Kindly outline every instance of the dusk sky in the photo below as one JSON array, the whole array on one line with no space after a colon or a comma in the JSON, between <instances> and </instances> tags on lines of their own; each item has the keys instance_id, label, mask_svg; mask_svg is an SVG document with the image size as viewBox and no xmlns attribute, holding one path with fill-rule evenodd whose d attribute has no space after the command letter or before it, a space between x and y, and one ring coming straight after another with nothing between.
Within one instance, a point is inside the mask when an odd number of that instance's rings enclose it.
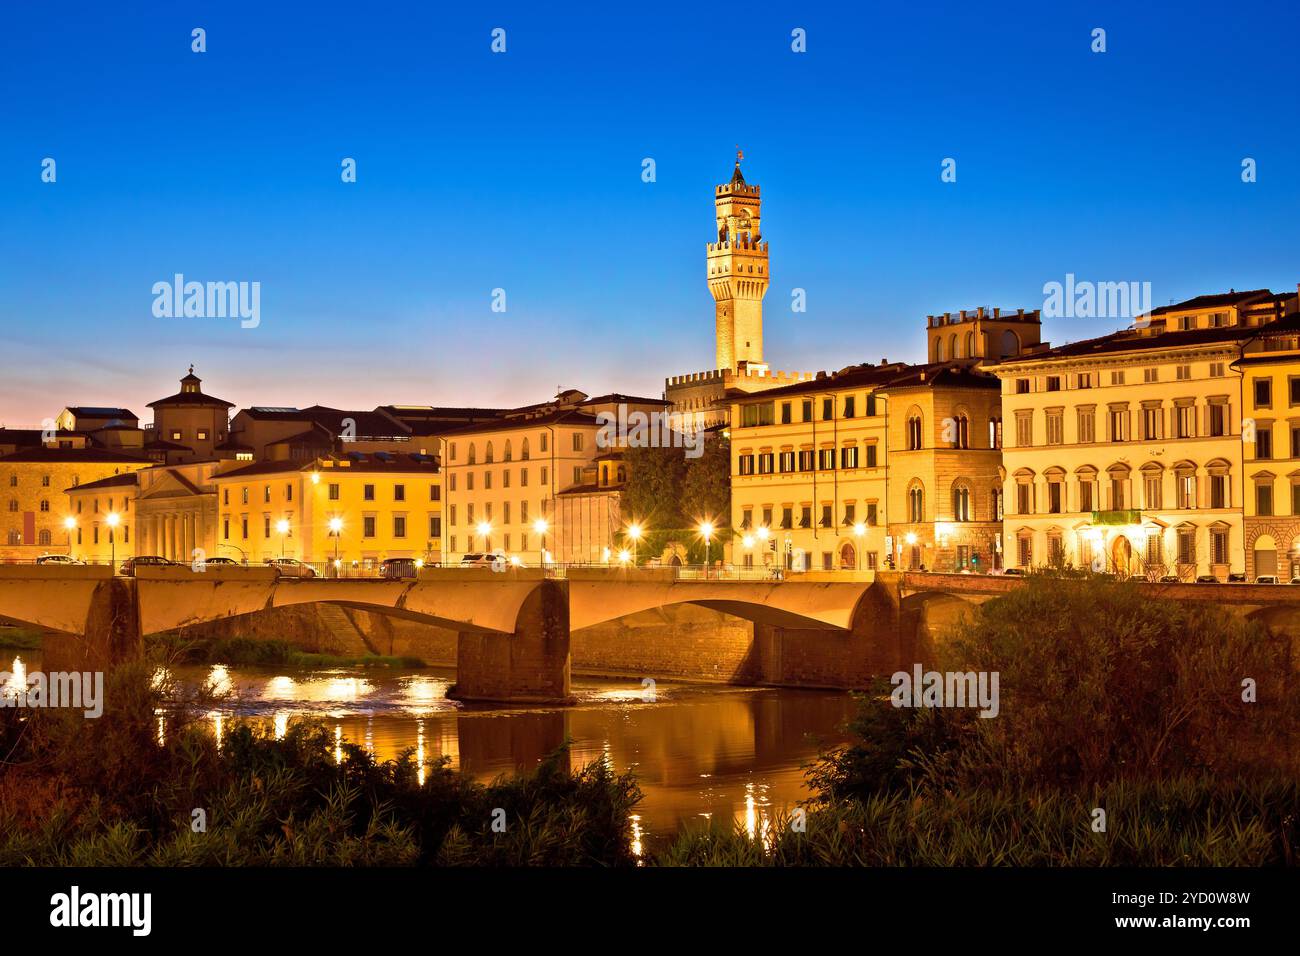
<instances>
[{"instance_id":1,"label":"dusk sky","mask_svg":"<svg viewBox=\"0 0 1300 956\"><path fill-rule=\"evenodd\" d=\"M1230 288L1294 289L1300 278L1300 75L1294 50L1300 19L1294 3L1104 3L900 4L811 13L805 4L632 4L566 13L560 5L512 4L468 11L427 3L283 5L261 2L5 5L0 14L0 341L0 425L32 426L69 404L124 405L148 421L147 401L172 393L191 361L210 392L239 405L520 404L546 399L560 386L659 396L665 376L712 366L714 308L705 283L704 244L713 237L713 186L729 179L738 143L747 180L761 185L773 281L765 303L766 359L775 370L834 369L862 361L923 359L925 314L986 306L1041 308L1047 281L1150 281L1155 305ZM247 330L232 318L155 318L151 287L179 273L192 280L261 283L260 326ZM1116 320L1048 320L1042 337L1058 344L1113 330ZM340 182L343 158L356 158L357 183ZM191 52L192 28L207 30L207 53ZM806 289L807 312L791 313L791 289ZM506 29L507 52L491 53L491 30ZM791 52L792 29L807 30L807 53ZM1106 53L1090 52L1093 28L1106 29ZM940 182L941 162L956 159L957 182ZM1255 158L1259 181L1242 183L1241 163ZM41 182L44 158L57 161L57 182ZM492 312L492 289L505 289L507 312ZM658 181L642 182L642 159L654 159Z\"/></svg>"}]
</instances>

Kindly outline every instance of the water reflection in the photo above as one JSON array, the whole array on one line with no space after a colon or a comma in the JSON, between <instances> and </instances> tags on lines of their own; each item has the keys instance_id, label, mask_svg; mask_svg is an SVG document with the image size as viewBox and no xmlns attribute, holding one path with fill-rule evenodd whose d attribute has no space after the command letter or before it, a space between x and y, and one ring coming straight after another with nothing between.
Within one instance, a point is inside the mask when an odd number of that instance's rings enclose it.
<instances>
[{"instance_id":1,"label":"water reflection","mask_svg":"<svg viewBox=\"0 0 1300 956\"><path fill-rule=\"evenodd\" d=\"M420 765L419 779L427 779L425 763L439 758L485 782L497 776L531 768L567 738L571 739L570 762L575 769L604 757L619 771L632 769L645 796L632 818L633 851L639 855L661 844L685 823L717 819L733 822L755 837L770 841L775 821L807 795L802 768L817 753L817 738L835 742L854 705L847 693L658 683L650 695L639 681L575 679L573 689L580 702L571 708L465 706L446 699L455 672L439 669L406 671L383 669L282 670L246 667L176 667L170 677L192 686L219 683L230 688L229 702L210 716L218 742L236 717L265 720L276 737L284 737L292 717L321 717L332 730L335 761L341 761L344 742L355 742L383 761L411 749ZM159 735L166 730L159 716Z\"/></svg>"}]
</instances>

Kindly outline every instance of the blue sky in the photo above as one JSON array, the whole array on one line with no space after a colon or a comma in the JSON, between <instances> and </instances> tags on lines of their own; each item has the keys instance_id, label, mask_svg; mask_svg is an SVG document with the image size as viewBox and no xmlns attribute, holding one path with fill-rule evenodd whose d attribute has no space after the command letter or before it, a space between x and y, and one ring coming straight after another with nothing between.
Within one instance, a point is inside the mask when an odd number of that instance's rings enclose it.
<instances>
[{"instance_id":1,"label":"blue sky","mask_svg":"<svg viewBox=\"0 0 1300 956\"><path fill-rule=\"evenodd\" d=\"M766 357L774 368L808 370L923 356L925 314L983 306L1039 308L1049 280L1151 281L1156 304L1231 287L1293 289L1300 278L1300 78L1293 49L1300 22L1294 4L1116 3L889 4L809 11L804 4L629 4L560 11L522 3L464 11L423 3L169 3L6 5L0 12L0 339L0 424L31 425L67 404L126 404L142 415L194 361L207 389L239 405L514 404L545 399L559 386L659 395L663 377L712 365L713 305L705 284L703 244L712 236L712 187L729 178L736 143L745 150L745 176L762 186L773 281L765 306ZM229 319L154 318L152 286L180 272L192 280L261 282L261 324L253 330ZM1060 343L1110 331L1116 322L1064 319L1046 323L1043 337ZM358 182L340 182L342 158L357 159ZM1241 183L1242 158L1258 161L1258 182ZM190 52L192 28L207 30L207 53ZM943 158L957 159L957 183L940 182ZM490 52L492 28L506 29L507 53ZM1107 53L1090 52L1092 28L1106 29ZM793 28L807 30L807 53L790 51ZM41 183L43 158L56 159L57 183ZM806 289L807 312L789 310L794 287ZM491 311L492 289L506 289L507 312ZM656 160L657 182L641 182L643 158Z\"/></svg>"}]
</instances>

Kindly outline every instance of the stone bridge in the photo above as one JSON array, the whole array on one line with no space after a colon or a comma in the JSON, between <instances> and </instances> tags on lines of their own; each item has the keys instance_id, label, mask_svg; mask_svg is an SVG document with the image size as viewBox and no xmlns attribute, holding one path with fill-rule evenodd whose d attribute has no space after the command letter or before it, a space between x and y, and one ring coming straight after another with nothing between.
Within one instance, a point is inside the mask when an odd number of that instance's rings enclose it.
<instances>
[{"instance_id":1,"label":"stone bridge","mask_svg":"<svg viewBox=\"0 0 1300 956\"><path fill-rule=\"evenodd\" d=\"M454 632L457 675L453 695L463 699L547 703L570 701L571 637L644 612L691 604L752 623L745 682L862 688L873 678L932 658L934 641L972 607L1024 584L1018 577L923 573L840 574L811 572L779 580L682 579L673 569L571 569L559 580L538 569L426 569L414 580L354 579L278 579L272 569L214 566L199 574L186 567L140 568L135 578L113 577L107 567L0 566L0 616L58 632L45 640L45 665L49 670L101 669L141 653L145 636L280 608L316 604L331 604L426 623ZM1246 585L1141 584L1155 596L1216 602L1300 634L1300 588ZM618 648L630 663L637 660L638 648L625 640Z\"/></svg>"}]
</instances>

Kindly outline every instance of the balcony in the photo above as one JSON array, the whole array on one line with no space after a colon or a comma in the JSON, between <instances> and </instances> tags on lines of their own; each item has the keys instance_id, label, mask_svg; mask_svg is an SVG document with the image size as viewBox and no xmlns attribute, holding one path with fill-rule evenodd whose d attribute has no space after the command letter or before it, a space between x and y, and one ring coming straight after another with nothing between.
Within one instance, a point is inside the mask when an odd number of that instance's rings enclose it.
<instances>
[{"instance_id":1,"label":"balcony","mask_svg":"<svg viewBox=\"0 0 1300 956\"><path fill-rule=\"evenodd\" d=\"M1091 524L1095 526L1113 526L1138 525L1142 523L1142 512L1137 509L1122 509L1118 510L1091 511Z\"/></svg>"}]
</instances>

